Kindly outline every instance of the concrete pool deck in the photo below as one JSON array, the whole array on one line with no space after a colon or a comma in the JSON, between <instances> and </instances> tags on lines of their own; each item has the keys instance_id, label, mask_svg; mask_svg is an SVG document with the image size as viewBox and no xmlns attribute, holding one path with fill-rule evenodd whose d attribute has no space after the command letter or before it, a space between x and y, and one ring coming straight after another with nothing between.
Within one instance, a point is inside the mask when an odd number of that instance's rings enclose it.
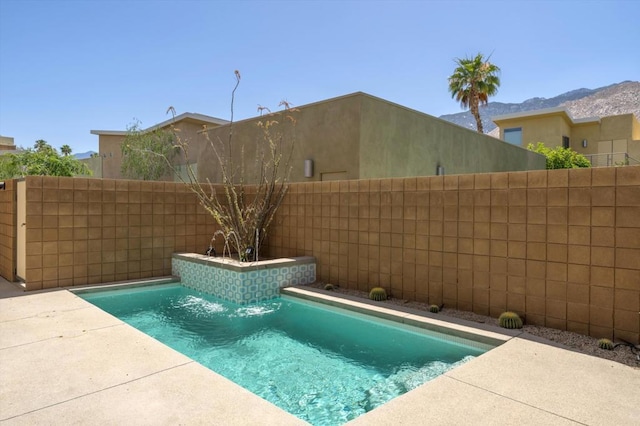
<instances>
[{"instance_id":1,"label":"concrete pool deck","mask_svg":"<svg viewBox=\"0 0 640 426\"><path fill-rule=\"evenodd\" d=\"M120 321L64 289L25 293L18 287L0 278L0 423L9 425L34 424L135 424L170 425L179 424L270 425L307 424ZM511 337L505 344L348 423L353 425L492 424L640 424L640 369L570 351L519 337Z\"/></svg>"}]
</instances>

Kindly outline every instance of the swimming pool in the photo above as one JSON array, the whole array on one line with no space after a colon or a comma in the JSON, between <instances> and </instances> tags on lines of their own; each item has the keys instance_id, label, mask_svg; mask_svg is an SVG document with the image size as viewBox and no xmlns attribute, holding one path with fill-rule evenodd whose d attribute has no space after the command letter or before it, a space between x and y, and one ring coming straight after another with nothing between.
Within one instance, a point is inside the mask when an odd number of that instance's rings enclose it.
<instances>
[{"instance_id":1,"label":"swimming pool","mask_svg":"<svg viewBox=\"0 0 640 426\"><path fill-rule=\"evenodd\" d=\"M86 300L265 399L304 420L315 425L332 425L345 423L469 360L491 349L491 345L457 338L449 339L442 334L287 296L257 304L240 306L184 287L179 284L160 285L78 293Z\"/></svg>"}]
</instances>

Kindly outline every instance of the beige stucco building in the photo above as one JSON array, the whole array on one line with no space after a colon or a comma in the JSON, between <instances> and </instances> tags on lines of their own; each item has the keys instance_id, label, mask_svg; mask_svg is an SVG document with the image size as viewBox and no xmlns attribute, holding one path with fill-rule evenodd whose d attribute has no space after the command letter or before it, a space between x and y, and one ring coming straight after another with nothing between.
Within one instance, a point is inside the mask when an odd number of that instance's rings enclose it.
<instances>
[{"instance_id":1,"label":"beige stucco building","mask_svg":"<svg viewBox=\"0 0 640 426\"><path fill-rule=\"evenodd\" d=\"M361 92L351 94L298 107L291 111L283 111L229 124L220 119L194 114L184 114L176 117L175 126L180 129L180 139L189 142L189 163L196 165L199 180L210 179L213 183L221 180L217 159L209 141L227 141L233 128L233 148L237 159L242 148L249 168L253 162L257 144L262 140L262 130L257 124L272 120L280 121L279 127L273 127L275 133L284 132L285 140L294 142L290 163L292 167L290 181L297 182L417 176L545 169L545 157L522 148L434 117ZM100 154L103 159L103 178L120 178L121 144L126 133L122 131L91 131L99 136ZM294 117L296 125L292 126L286 116ZM168 127L169 121L153 127ZM184 164L184 158L180 158L177 164Z\"/></svg>"},{"instance_id":2,"label":"beige stucco building","mask_svg":"<svg viewBox=\"0 0 640 426\"><path fill-rule=\"evenodd\" d=\"M564 107L546 109L499 116L492 118L500 130L500 139L519 146L525 147L530 143L534 144L542 142L549 147L563 146L570 148L587 157L591 162L593 166L608 166L640 163L640 124L634 114L625 114L612 116L574 119Z\"/></svg>"},{"instance_id":3,"label":"beige stucco building","mask_svg":"<svg viewBox=\"0 0 640 426\"><path fill-rule=\"evenodd\" d=\"M93 160L90 166L94 172L93 176L98 177L116 179L123 179L121 172L122 154L121 147L128 131L116 130L91 130L91 134L98 135L99 143L98 161ZM206 115L194 113L184 113L153 126L143 131L152 131L158 129L168 129L172 125L180 130L178 134L180 138L191 142L191 158L197 159L204 142L201 131L206 127L210 128L226 124L228 121ZM174 160L177 169L183 168L185 163L184 156L177 156ZM173 176L167 176L165 180L173 180Z\"/></svg>"},{"instance_id":4,"label":"beige stucco building","mask_svg":"<svg viewBox=\"0 0 640 426\"><path fill-rule=\"evenodd\" d=\"M14 142L14 138L10 137L0 136L0 151L12 151L16 150L16 147Z\"/></svg>"}]
</instances>

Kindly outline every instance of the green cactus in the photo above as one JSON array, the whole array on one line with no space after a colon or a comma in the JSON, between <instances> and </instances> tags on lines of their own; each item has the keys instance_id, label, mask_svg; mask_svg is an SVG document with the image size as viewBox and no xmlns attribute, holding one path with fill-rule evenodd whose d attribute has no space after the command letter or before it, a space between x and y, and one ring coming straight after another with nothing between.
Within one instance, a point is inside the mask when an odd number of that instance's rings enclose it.
<instances>
[{"instance_id":1,"label":"green cactus","mask_svg":"<svg viewBox=\"0 0 640 426\"><path fill-rule=\"evenodd\" d=\"M429 311L433 313L439 313L440 309L438 305L430 305L429 307Z\"/></svg>"},{"instance_id":2,"label":"green cactus","mask_svg":"<svg viewBox=\"0 0 640 426\"><path fill-rule=\"evenodd\" d=\"M499 318L499 325L504 328L511 329L519 329L523 327L523 322L517 313L508 311L501 314Z\"/></svg>"},{"instance_id":3,"label":"green cactus","mask_svg":"<svg viewBox=\"0 0 640 426\"><path fill-rule=\"evenodd\" d=\"M612 341L608 339L604 338L602 338L598 340L598 344L599 348L607 350L612 350L614 349L614 345Z\"/></svg>"},{"instance_id":4,"label":"green cactus","mask_svg":"<svg viewBox=\"0 0 640 426\"><path fill-rule=\"evenodd\" d=\"M335 288L333 284L329 283L324 286L324 290L331 291L333 291Z\"/></svg>"},{"instance_id":5,"label":"green cactus","mask_svg":"<svg viewBox=\"0 0 640 426\"><path fill-rule=\"evenodd\" d=\"M380 301L387 300L387 294L385 289L381 287L376 287L370 290L369 297L370 299L376 301Z\"/></svg>"}]
</instances>

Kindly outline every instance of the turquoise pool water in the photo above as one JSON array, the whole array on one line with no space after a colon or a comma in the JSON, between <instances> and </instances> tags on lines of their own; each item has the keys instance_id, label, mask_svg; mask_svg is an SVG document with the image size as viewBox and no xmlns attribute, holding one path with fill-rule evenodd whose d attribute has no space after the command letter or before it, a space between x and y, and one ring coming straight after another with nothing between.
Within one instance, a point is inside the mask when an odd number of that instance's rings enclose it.
<instances>
[{"instance_id":1,"label":"turquoise pool water","mask_svg":"<svg viewBox=\"0 0 640 426\"><path fill-rule=\"evenodd\" d=\"M236 305L186 288L178 284L170 284L78 294L82 298L296 416L314 425L335 425L342 424L400 395L489 350L487 345L470 342L466 344L431 335L427 331L287 296L249 306Z\"/></svg>"}]
</instances>

